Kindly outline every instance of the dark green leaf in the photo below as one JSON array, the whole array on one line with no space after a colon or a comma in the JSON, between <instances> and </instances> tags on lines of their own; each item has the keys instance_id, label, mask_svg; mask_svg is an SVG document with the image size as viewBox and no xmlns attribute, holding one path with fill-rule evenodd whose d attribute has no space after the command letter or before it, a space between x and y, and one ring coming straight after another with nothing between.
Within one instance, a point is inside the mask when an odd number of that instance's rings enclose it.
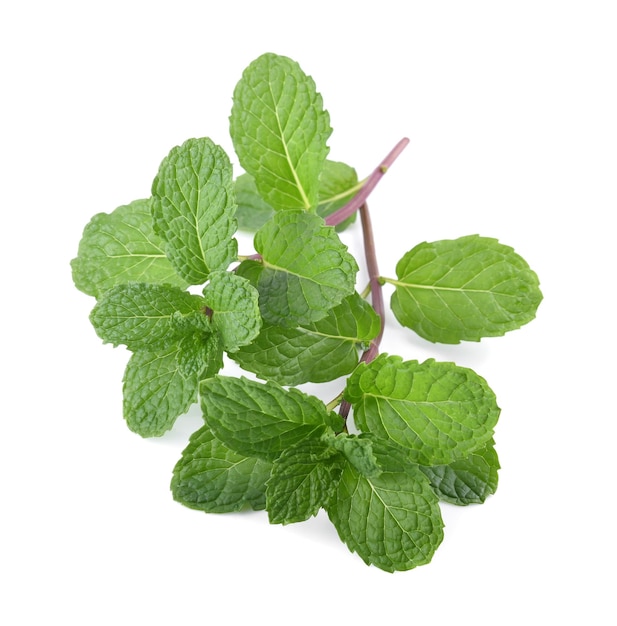
<instances>
[{"instance_id":1,"label":"dark green leaf","mask_svg":"<svg viewBox=\"0 0 617 626\"><path fill-rule=\"evenodd\" d=\"M265 509L265 485L270 475L271 463L260 459L245 457L231 450L215 438L208 426L204 426L191 436L189 443L174 469L171 487L174 499L187 507L211 513L222 513L236 511L249 507L255 510Z\"/></svg>"}]
</instances>

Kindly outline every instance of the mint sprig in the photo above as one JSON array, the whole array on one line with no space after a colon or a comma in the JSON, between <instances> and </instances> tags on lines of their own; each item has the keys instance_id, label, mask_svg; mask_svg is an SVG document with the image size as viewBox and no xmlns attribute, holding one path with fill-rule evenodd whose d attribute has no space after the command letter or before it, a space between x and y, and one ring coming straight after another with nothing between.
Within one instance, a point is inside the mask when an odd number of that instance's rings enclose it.
<instances>
[{"instance_id":1,"label":"mint sprig","mask_svg":"<svg viewBox=\"0 0 617 626\"><path fill-rule=\"evenodd\" d=\"M194 403L200 404L205 424L194 433L171 474L172 498L188 507L211 513L266 509L270 523L295 524L325 511L348 548L366 562L391 573L429 563L444 536L439 501L462 505L482 503L497 490L499 463L494 440L500 409L487 381L471 369L432 359L421 362L379 352L386 321L384 289L392 289L391 306L397 321L426 340L452 344L499 336L532 321L542 298L537 275L511 247L479 234L418 245L403 254L391 278L380 273L367 198L410 141L403 138L362 182L350 165L328 160L330 121L314 82L294 60L268 52L247 66L235 89L230 120L231 139L243 171L234 175L229 155L209 137L190 139L168 152L154 178L150 197L123 205L108 214L95 215L85 229L71 265L75 287L97 299L89 318L102 342L125 346L131 353L123 380L123 413L129 428L143 437L163 436ZM357 285L358 261L337 233L352 224L359 212L369 286ZM340 390L335 397L319 398L296 386L337 381ZM254 232L254 249L237 254L236 229ZM227 357L259 380L225 375Z\"/></svg>"}]
</instances>

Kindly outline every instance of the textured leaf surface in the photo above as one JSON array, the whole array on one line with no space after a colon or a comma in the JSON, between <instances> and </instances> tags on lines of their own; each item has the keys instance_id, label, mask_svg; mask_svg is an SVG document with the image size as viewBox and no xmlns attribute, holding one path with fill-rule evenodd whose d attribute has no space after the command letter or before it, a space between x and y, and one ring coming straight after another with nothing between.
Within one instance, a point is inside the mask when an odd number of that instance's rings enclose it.
<instances>
[{"instance_id":1,"label":"textured leaf surface","mask_svg":"<svg viewBox=\"0 0 617 626\"><path fill-rule=\"evenodd\" d=\"M395 443L407 449L412 460L423 465L447 464L466 457L491 439L499 414L495 396L484 379L470 369L459 367L452 363L437 362L431 359L421 363L414 361L403 362L400 357L382 355L367 365L361 363L348 380L344 396L353 406L355 422L359 429Z\"/></svg>"},{"instance_id":2,"label":"textured leaf surface","mask_svg":"<svg viewBox=\"0 0 617 626\"><path fill-rule=\"evenodd\" d=\"M318 437L330 427L342 428L342 421L338 415L328 411L322 402L295 389L286 390L273 383L258 383L242 378L216 376L201 383L201 402L205 420L219 440L240 454L273 460L285 449L309 437Z\"/></svg>"},{"instance_id":3,"label":"textured leaf surface","mask_svg":"<svg viewBox=\"0 0 617 626\"><path fill-rule=\"evenodd\" d=\"M111 343L116 346L120 344L126 345L132 351L170 345L176 341L182 330L171 322L174 317L195 314L205 306L203 298L188 293L179 288L166 285L139 283L130 283L115 286L100 297L89 317L97 333L105 343Z\"/></svg>"},{"instance_id":4,"label":"textured leaf surface","mask_svg":"<svg viewBox=\"0 0 617 626\"><path fill-rule=\"evenodd\" d=\"M356 172L353 168L343 163L326 160L319 181L319 202L317 208L317 214L325 218L349 201L360 188ZM239 228L252 232L256 231L268 221L274 213L274 209L260 196L253 177L246 173L239 176L235 182L235 190L237 206L236 216ZM336 227L337 231L343 230L345 226L355 220L355 215Z\"/></svg>"},{"instance_id":5,"label":"textured leaf surface","mask_svg":"<svg viewBox=\"0 0 617 626\"><path fill-rule=\"evenodd\" d=\"M286 524L304 521L317 514L321 508L325 506L334 494L343 467L341 458L320 440L308 439L286 450L274 461L270 478L267 484L266 495L267 508L270 522Z\"/></svg>"},{"instance_id":6,"label":"textured leaf surface","mask_svg":"<svg viewBox=\"0 0 617 626\"><path fill-rule=\"evenodd\" d=\"M373 308L355 292L328 312L325 318L312 324L293 328L265 324L256 340L231 356L244 369L252 372L261 378L273 380L283 385L296 385L308 382L326 382L350 373L359 361L358 347L374 338L379 333L380 321Z\"/></svg>"},{"instance_id":7,"label":"textured leaf surface","mask_svg":"<svg viewBox=\"0 0 617 626\"><path fill-rule=\"evenodd\" d=\"M197 375L200 380L212 377L224 367L223 358L224 351L221 338L218 332L207 333L195 331L183 337L178 344L179 350L177 357L177 361L180 373L186 378Z\"/></svg>"},{"instance_id":8,"label":"textured leaf surface","mask_svg":"<svg viewBox=\"0 0 617 626\"><path fill-rule=\"evenodd\" d=\"M396 268L398 281L391 281L397 286L391 301L392 310L399 322L431 342L458 343L463 340L478 341L483 337L500 336L529 322L534 318L542 297L537 276L523 259L510 248L493 239L473 235L453 240L446 240L420 244L403 256Z\"/></svg>"},{"instance_id":9,"label":"textured leaf surface","mask_svg":"<svg viewBox=\"0 0 617 626\"><path fill-rule=\"evenodd\" d=\"M115 285L129 282L166 283L185 288L187 282L180 277L164 253L165 241L154 232L151 215L150 200L136 200L130 204L119 207L109 214L103 213L95 215L85 228L79 244L77 257L71 261L73 279L77 288L89 295L97 297Z\"/></svg>"},{"instance_id":10,"label":"textured leaf surface","mask_svg":"<svg viewBox=\"0 0 617 626\"><path fill-rule=\"evenodd\" d=\"M233 236L237 228L233 187L232 167L225 152L208 138L188 140L183 144L172 149L161 165L152 186L152 212L156 232L166 240L166 254L180 275L191 285L199 285L205 283L210 273L217 270L225 270L237 256L237 243Z\"/></svg>"},{"instance_id":11,"label":"textured leaf surface","mask_svg":"<svg viewBox=\"0 0 617 626\"><path fill-rule=\"evenodd\" d=\"M354 292L355 278L358 267L356 262L332 227L327 227L319 216L298 211L287 211L278 213L256 233L254 242L257 252L261 254L264 266L258 278L258 289L260 297L260 309L265 321L272 324L290 327L315 322L327 315L328 310L341 303L344 298Z\"/></svg>"},{"instance_id":12,"label":"textured leaf surface","mask_svg":"<svg viewBox=\"0 0 617 626\"><path fill-rule=\"evenodd\" d=\"M261 197L275 209L309 209L317 206L319 177L328 153L327 140L331 133L328 114L323 108L322 98L316 91L314 80L304 73L297 63L286 57L269 53L261 56L249 65L234 90L232 111L230 121L230 131L236 153L244 170L253 176Z\"/></svg>"},{"instance_id":13,"label":"textured leaf surface","mask_svg":"<svg viewBox=\"0 0 617 626\"><path fill-rule=\"evenodd\" d=\"M219 330L224 349L233 352L241 346L248 344L259 334L262 322L260 314L258 301L259 295L257 291L248 280L229 272L217 272L210 275L210 281L203 291L205 303L212 312L212 323Z\"/></svg>"},{"instance_id":14,"label":"textured leaf surface","mask_svg":"<svg viewBox=\"0 0 617 626\"><path fill-rule=\"evenodd\" d=\"M236 511L249 507L255 510L265 509L266 497L266 482L270 475L271 463L260 459L245 457L231 450L215 438L208 426L204 426L193 434L174 469L171 487L174 499L190 508L212 513L222 513Z\"/></svg>"},{"instance_id":15,"label":"textured leaf surface","mask_svg":"<svg viewBox=\"0 0 617 626\"><path fill-rule=\"evenodd\" d=\"M342 453L350 464L362 475L371 477L379 475L382 470L373 451L373 442L371 438L363 435L357 436L343 433L335 437L328 439L331 446Z\"/></svg>"},{"instance_id":16,"label":"textured leaf surface","mask_svg":"<svg viewBox=\"0 0 617 626\"><path fill-rule=\"evenodd\" d=\"M123 396L124 415L129 428L144 437L161 436L172 427L177 417L185 413L197 399L198 379L196 375L185 377L181 374L177 360L178 348L173 346L165 350L154 352L136 352L128 362L124 377Z\"/></svg>"},{"instance_id":17,"label":"textured leaf surface","mask_svg":"<svg viewBox=\"0 0 617 626\"><path fill-rule=\"evenodd\" d=\"M452 463L448 465L438 465L429 467L419 466L429 479L433 488L441 500L454 504L461 505L476 503L483 503L489 495L495 493L498 483L498 471L500 467L497 454L492 441L483 447L473 452L469 457Z\"/></svg>"},{"instance_id":18,"label":"textured leaf surface","mask_svg":"<svg viewBox=\"0 0 617 626\"><path fill-rule=\"evenodd\" d=\"M426 477L418 469L407 472L385 472L373 477L362 476L352 465L347 465L338 484L337 492L327 508L329 516L343 542L367 563L389 572L408 570L429 562L443 538L443 524L437 498Z\"/></svg>"}]
</instances>

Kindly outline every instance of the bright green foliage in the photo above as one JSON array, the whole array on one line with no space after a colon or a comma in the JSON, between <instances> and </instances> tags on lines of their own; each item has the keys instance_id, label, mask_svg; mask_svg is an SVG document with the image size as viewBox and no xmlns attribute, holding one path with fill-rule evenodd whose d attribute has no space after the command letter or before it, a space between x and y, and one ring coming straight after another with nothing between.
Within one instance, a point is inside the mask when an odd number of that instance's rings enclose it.
<instances>
[{"instance_id":1,"label":"bright green foliage","mask_svg":"<svg viewBox=\"0 0 617 626\"><path fill-rule=\"evenodd\" d=\"M76 287L97 299L89 319L102 341L132 351L123 380L123 413L129 428L143 437L162 436L194 403L200 403L205 423L191 437L172 473L172 498L190 508L210 513L266 509L270 523L287 524L303 521L325 511L345 544L365 562L388 572L407 570L429 562L444 536L439 500L459 505L481 503L497 490L499 463L493 438L500 411L488 383L472 370L432 359L421 362L378 353L386 319L382 289L393 286L392 309L398 321L432 342L455 343L501 335L531 321L542 298L536 275L512 248L478 235L417 245L396 264L396 279L380 276L366 198L409 140L402 140L365 181L359 182L354 168L327 159L331 123L313 81L290 58L266 53L248 66L234 92L229 132L243 171L234 177L229 156L208 137L190 139L172 149L162 162L151 186L151 197L94 216L85 229L71 268ZM357 210L362 213L361 226L368 279L357 285L358 262L337 233L354 223ZM293 386L331 381L337 386L323 400ZM237 227L254 232L253 249L239 257L235 235ZM229 359L264 382L224 375ZM400 229L395 216L385 207L375 214Z\"/></svg>"},{"instance_id":2,"label":"bright green foliage","mask_svg":"<svg viewBox=\"0 0 617 626\"><path fill-rule=\"evenodd\" d=\"M354 421L361 430L370 432L407 449L411 460L424 465L444 464L463 458L490 440L499 415L495 396L484 380L473 371L453 364L428 360L423 363L412 361L403 362L400 357L381 355L369 365L361 364L348 379L345 396L354 408Z\"/></svg>"},{"instance_id":3,"label":"bright green foliage","mask_svg":"<svg viewBox=\"0 0 617 626\"><path fill-rule=\"evenodd\" d=\"M210 273L217 270L225 270L237 256L237 241L232 238L236 228L232 167L226 153L208 138L187 140L182 146L175 147L163 161L152 186L152 214L155 230L167 243L165 248L166 254L177 271L189 284L197 285L206 281Z\"/></svg>"},{"instance_id":4,"label":"bright green foliage","mask_svg":"<svg viewBox=\"0 0 617 626\"><path fill-rule=\"evenodd\" d=\"M262 324L258 302L259 295L256 289L244 278L228 272L215 272L210 277L210 281L203 291L206 306L212 311L211 315L212 323L219 331L224 349L232 352L237 350L241 346L250 344L258 334Z\"/></svg>"},{"instance_id":5,"label":"bright green foliage","mask_svg":"<svg viewBox=\"0 0 617 626\"><path fill-rule=\"evenodd\" d=\"M171 487L174 499L191 508L212 513L223 513L250 508L261 511L266 505L266 493L265 484L270 476L272 464L261 459L245 457L231 450L215 438L208 426L203 426L191 436L189 443L174 469Z\"/></svg>"},{"instance_id":6,"label":"bright green foliage","mask_svg":"<svg viewBox=\"0 0 617 626\"><path fill-rule=\"evenodd\" d=\"M401 324L412 329L421 336L431 341L446 343L458 343L463 340L478 341L483 337L500 336L531 321L542 298L537 277L524 260L510 248L493 239L473 235L457 239L420 244L403 256L396 268L398 281L391 281L397 286L391 302L392 309Z\"/></svg>"},{"instance_id":7,"label":"bright green foliage","mask_svg":"<svg viewBox=\"0 0 617 626\"><path fill-rule=\"evenodd\" d=\"M101 213L95 215L86 227L79 245L78 254L71 262L73 279L77 288L89 295L99 297L107 290L118 284L132 282L154 283L159 284L166 283L184 287L188 284L179 277L164 251L165 242L155 233L150 217L150 199L134 201L128 205L118 207L111 214Z\"/></svg>"},{"instance_id":8,"label":"bright green foliage","mask_svg":"<svg viewBox=\"0 0 617 626\"><path fill-rule=\"evenodd\" d=\"M380 321L371 306L355 292L337 306L329 310L327 316L319 321L294 328L265 324L259 336L249 345L243 347L231 356L244 369L254 373L261 378L275 381L283 385L296 385L308 382L326 382L350 373L358 363L359 355L358 349L376 337L379 331Z\"/></svg>"},{"instance_id":9,"label":"bright green foliage","mask_svg":"<svg viewBox=\"0 0 617 626\"><path fill-rule=\"evenodd\" d=\"M131 430L145 437L161 436L172 427L177 417L187 411L197 398L198 378L196 374L185 376L181 371L178 361L179 348L173 346L156 352L135 352L128 362L124 377L123 396L124 416L128 426Z\"/></svg>"},{"instance_id":10,"label":"bright green foliage","mask_svg":"<svg viewBox=\"0 0 617 626\"><path fill-rule=\"evenodd\" d=\"M298 444L283 451L274 462L266 490L266 505L270 522L285 524L304 521L318 513L321 508L325 507L334 494L343 466L343 459L324 442L318 439L305 439Z\"/></svg>"},{"instance_id":11,"label":"bright green foliage","mask_svg":"<svg viewBox=\"0 0 617 626\"><path fill-rule=\"evenodd\" d=\"M328 514L342 541L368 564L372 564L386 571L407 570L430 562L435 551L443 539L443 525L437 497L421 470L412 468L406 473L385 471L374 477L363 476L350 463L342 473L335 496L327 506Z\"/></svg>"},{"instance_id":12,"label":"bright green foliage","mask_svg":"<svg viewBox=\"0 0 617 626\"><path fill-rule=\"evenodd\" d=\"M316 91L314 81L304 73L296 62L286 57L272 54L265 54L248 65L234 91L232 112L230 119L230 133L241 165L254 179L260 194L274 209L314 209L318 202L319 178L329 150L326 143L331 133L328 113L323 108L322 98Z\"/></svg>"},{"instance_id":13,"label":"bright green foliage","mask_svg":"<svg viewBox=\"0 0 617 626\"><path fill-rule=\"evenodd\" d=\"M198 312L205 307L204 299L177 288L166 285L139 283L118 284L101 296L91 313L90 319L98 335L106 343L111 343L115 346L123 344L133 351L144 349L164 348L176 342L179 337L179 328L171 320L179 315L183 317ZM205 315L200 313L205 320Z\"/></svg>"},{"instance_id":14,"label":"bright green foliage","mask_svg":"<svg viewBox=\"0 0 617 626\"><path fill-rule=\"evenodd\" d=\"M319 203L316 210L317 214L325 218L342 206L355 195L359 188L358 178L355 169L343 163L326 160L319 181ZM235 182L235 189L237 205L236 217L239 229L255 232L271 218L275 211L259 194L254 178L246 173L239 176ZM345 226L354 221L355 216L337 226L336 230L342 230Z\"/></svg>"},{"instance_id":15,"label":"bright green foliage","mask_svg":"<svg viewBox=\"0 0 617 626\"><path fill-rule=\"evenodd\" d=\"M289 327L318 321L326 316L328 311L354 292L355 286L355 277L358 267L354 258L340 240L333 227L325 226L322 217L299 211L278 212L255 234L254 243L263 260L263 269L259 275L257 287L259 291L261 312L265 322Z\"/></svg>"}]
</instances>

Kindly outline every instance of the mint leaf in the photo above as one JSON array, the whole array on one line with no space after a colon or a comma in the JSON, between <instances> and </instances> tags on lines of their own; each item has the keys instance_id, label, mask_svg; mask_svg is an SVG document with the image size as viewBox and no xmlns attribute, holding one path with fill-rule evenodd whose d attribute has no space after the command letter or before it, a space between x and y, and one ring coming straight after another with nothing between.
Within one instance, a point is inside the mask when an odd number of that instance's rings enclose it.
<instances>
[{"instance_id":1,"label":"mint leaf","mask_svg":"<svg viewBox=\"0 0 617 626\"><path fill-rule=\"evenodd\" d=\"M201 383L201 403L206 423L210 426L216 437L232 449L246 456L253 456L270 460L276 459L283 450L307 438L318 438L329 429L342 429L342 420L337 414L328 411L322 402L295 389L286 390L273 383L262 384L242 378L216 376Z\"/></svg>"},{"instance_id":2,"label":"mint leaf","mask_svg":"<svg viewBox=\"0 0 617 626\"><path fill-rule=\"evenodd\" d=\"M446 464L464 458L490 440L500 412L494 394L484 379L470 369L459 367L451 363L437 362L431 359L421 363L414 361L403 362L400 357L381 355L369 364L360 364L347 381L345 397L353 406L355 423L360 430L371 432L376 436L393 442L407 449L411 460L423 465Z\"/></svg>"},{"instance_id":3,"label":"mint leaf","mask_svg":"<svg viewBox=\"0 0 617 626\"><path fill-rule=\"evenodd\" d=\"M165 283L182 287L186 286L187 282L180 278L166 256L164 250L164 241L154 232L150 212L150 200L137 200L128 205L120 206L111 213L100 213L94 216L85 228L79 244L77 257L71 260L73 281L78 289L89 295L97 297L115 285L128 282Z\"/></svg>"},{"instance_id":4,"label":"mint leaf","mask_svg":"<svg viewBox=\"0 0 617 626\"><path fill-rule=\"evenodd\" d=\"M391 301L392 310L399 322L429 341L447 343L458 343L462 341L478 341L483 337L499 336L532 320L542 299L537 276L523 259L510 248L493 239L473 235L453 240L446 240L420 244L404 255L395 268L399 280L389 280L397 287Z\"/></svg>"},{"instance_id":5,"label":"mint leaf","mask_svg":"<svg viewBox=\"0 0 617 626\"><path fill-rule=\"evenodd\" d=\"M255 458L245 457L231 450L215 438L208 426L204 426L193 434L174 469L171 488L174 499L190 508L212 513L222 513L242 510L249 507L255 510L265 509L266 497L265 483L270 475L271 463Z\"/></svg>"},{"instance_id":6,"label":"mint leaf","mask_svg":"<svg viewBox=\"0 0 617 626\"><path fill-rule=\"evenodd\" d=\"M404 472L383 472L377 476L370 477L364 476L348 463L338 483L337 491L326 507L330 519L336 528L341 539L351 551L355 552L367 563L389 572L408 570L429 562L443 538L443 524L437 498L426 477L417 468Z\"/></svg>"},{"instance_id":7,"label":"mint leaf","mask_svg":"<svg viewBox=\"0 0 617 626\"><path fill-rule=\"evenodd\" d=\"M265 324L257 338L249 345L243 347L231 356L243 369L253 372L261 378L274 380L282 385L296 385L308 382L326 382L350 373L359 362L358 348L376 337L380 328L380 321L372 307L355 292L328 312L322 320L294 328Z\"/></svg>"},{"instance_id":8,"label":"mint leaf","mask_svg":"<svg viewBox=\"0 0 617 626\"><path fill-rule=\"evenodd\" d=\"M327 439L328 443L335 449L341 452L352 466L363 476L372 477L379 475L382 470L374 453L373 448L373 442L371 438L363 435L357 436L343 433Z\"/></svg>"},{"instance_id":9,"label":"mint leaf","mask_svg":"<svg viewBox=\"0 0 617 626\"><path fill-rule=\"evenodd\" d=\"M221 338L218 332L211 333L195 331L181 338L178 345L177 363L180 374L185 378L196 376L201 380L212 377L224 367L223 358L224 351Z\"/></svg>"},{"instance_id":10,"label":"mint leaf","mask_svg":"<svg viewBox=\"0 0 617 626\"><path fill-rule=\"evenodd\" d=\"M256 233L254 241L257 252L261 254L264 267L259 276L257 286L260 296L260 309L265 321L269 323L289 327L315 322L325 317L328 311L354 292L355 278L358 267L355 260L341 241L332 227L327 227L319 216L298 211L286 211L277 214Z\"/></svg>"},{"instance_id":11,"label":"mint leaf","mask_svg":"<svg viewBox=\"0 0 617 626\"><path fill-rule=\"evenodd\" d=\"M307 439L294 446L283 451L273 464L271 475L266 488L266 505L270 523L286 524L304 521L315 515L326 505L333 495L343 467L340 456L326 445L322 440Z\"/></svg>"},{"instance_id":12,"label":"mint leaf","mask_svg":"<svg viewBox=\"0 0 617 626\"><path fill-rule=\"evenodd\" d=\"M349 201L361 187L355 169L343 163L326 160L319 181L319 202L317 208L317 214L325 218ZM239 176L235 182L235 191L237 206L236 216L239 228L248 231L253 232L257 230L271 218L275 211L259 194L254 178L246 173ZM340 231L355 220L355 213L350 219L338 225L335 230Z\"/></svg>"},{"instance_id":13,"label":"mint leaf","mask_svg":"<svg viewBox=\"0 0 617 626\"><path fill-rule=\"evenodd\" d=\"M319 176L328 153L327 140L331 133L328 114L323 108L322 98L316 91L314 81L304 73L296 62L286 57L272 54L264 54L250 64L244 72L234 91L230 125L230 132L236 153L244 170L253 176L261 197L275 209L314 209L317 204Z\"/></svg>"},{"instance_id":14,"label":"mint leaf","mask_svg":"<svg viewBox=\"0 0 617 626\"><path fill-rule=\"evenodd\" d=\"M259 194L254 178L250 175L245 173L236 178L234 186L237 205L236 216L238 224L238 228L245 231L254 232L262 226L272 217L274 210Z\"/></svg>"},{"instance_id":15,"label":"mint leaf","mask_svg":"<svg viewBox=\"0 0 617 626\"><path fill-rule=\"evenodd\" d=\"M210 275L210 281L203 291L204 299L207 306L212 312L212 323L219 330L224 349L231 352L236 351L239 347L249 344L259 333L262 323L258 302L259 294L247 279L228 272L217 272Z\"/></svg>"},{"instance_id":16,"label":"mint leaf","mask_svg":"<svg viewBox=\"0 0 617 626\"><path fill-rule=\"evenodd\" d=\"M166 240L166 254L178 273L191 285L203 284L211 272L226 269L237 256L237 241L232 238L237 228L233 187L232 167L225 151L207 138L188 140L180 146L172 149L161 165L152 186L152 212L156 232Z\"/></svg>"},{"instance_id":17,"label":"mint leaf","mask_svg":"<svg viewBox=\"0 0 617 626\"><path fill-rule=\"evenodd\" d=\"M421 466L419 467L429 479L433 488L441 500L454 504L463 505L474 503L483 503L489 495L494 494L497 488L498 480L499 460L492 441L475 451L467 458L455 461L448 465L438 465L429 467Z\"/></svg>"},{"instance_id":18,"label":"mint leaf","mask_svg":"<svg viewBox=\"0 0 617 626\"><path fill-rule=\"evenodd\" d=\"M319 204L317 208L317 213L324 218L343 206L357 193L362 186L358 179L355 169L341 162L327 160L321 174L319 188ZM340 232L345 229L348 225L354 222L356 218L355 212L352 216L337 226L336 230Z\"/></svg>"},{"instance_id":19,"label":"mint leaf","mask_svg":"<svg viewBox=\"0 0 617 626\"><path fill-rule=\"evenodd\" d=\"M197 399L198 378L195 374L187 377L182 375L177 361L179 348L175 345L156 352L137 352L133 354L126 367L123 383L123 401L124 415L129 429L144 437L160 436L172 428L177 417L185 413Z\"/></svg>"},{"instance_id":20,"label":"mint leaf","mask_svg":"<svg viewBox=\"0 0 617 626\"><path fill-rule=\"evenodd\" d=\"M115 346L123 344L132 351L151 349L158 346L166 347L176 342L181 331L176 333L172 321L173 317L197 314L205 319L205 315L198 312L205 307L203 298L192 295L180 288L164 285L137 283L130 283L115 286L101 296L90 314L90 319L99 337L106 343L111 343Z\"/></svg>"}]
</instances>

